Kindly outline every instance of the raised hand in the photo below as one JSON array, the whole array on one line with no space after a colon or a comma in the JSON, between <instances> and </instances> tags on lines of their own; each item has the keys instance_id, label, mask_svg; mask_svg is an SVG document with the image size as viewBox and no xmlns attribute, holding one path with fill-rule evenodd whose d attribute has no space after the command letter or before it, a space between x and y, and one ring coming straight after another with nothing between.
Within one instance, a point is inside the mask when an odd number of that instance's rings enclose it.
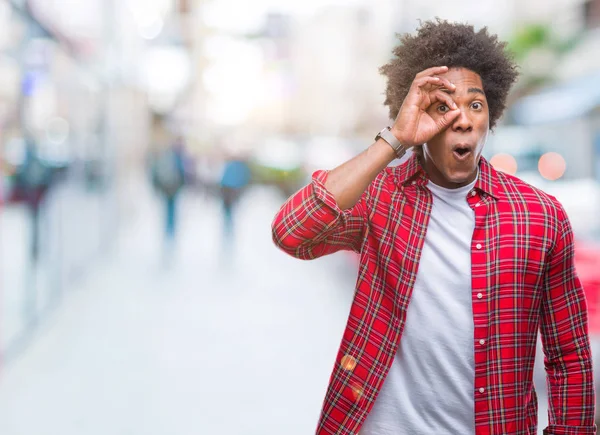
<instances>
[{"instance_id":1,"label":"raised hand","mask_svg":"<svg viewBox=\"0 0 600 435\"><path fill-rule=\"evenodd\" d=\"M454 92L455 86L446 79L438 75L448 72L448 67L442 66L427 69L417 74L407 95L404 100L394 124L391 130L398 140L405 146L409 147L423 144L448 127L460 113L460 111L451 97L450 93ZM433 118L427 111L429 107L438 102L444 104L448 110Z\"/></svg>"}]
</instances>

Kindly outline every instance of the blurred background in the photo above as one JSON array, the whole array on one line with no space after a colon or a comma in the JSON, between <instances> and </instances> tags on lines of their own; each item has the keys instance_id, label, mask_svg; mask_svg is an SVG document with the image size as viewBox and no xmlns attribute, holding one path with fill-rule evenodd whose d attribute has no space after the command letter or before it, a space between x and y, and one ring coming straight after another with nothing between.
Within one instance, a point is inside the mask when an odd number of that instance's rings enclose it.
<instances>
[{"instance_id":1,"label":"blurred background","mask_svg":"<svg viewBox=\"0 0 600 435\"><path fill-rule=\"evenodd\" d=\"M384 82L377 69L389 60L398 33L415 31L419 21L439 17L485 26L508 42L521 66L521 77L510 97L509 107L483 153L497 168L516 175L558 197L567 209L577 238L577 267L589 299L594 347L600 332L600 118L600 0L459 1L375 0L253 0L0 0L0 433L5 435L70 434L305 434L313 432L350 305L356 273L356 257L343 253L306 263L284 256L271 243L270 223L282 201L308 181L313 170L334 167L368 146L377 132L389 122L383 102ZM540 396L540 427L546 426L544 374L538 361L536 379Z\"/></svg>"}]
</instances>

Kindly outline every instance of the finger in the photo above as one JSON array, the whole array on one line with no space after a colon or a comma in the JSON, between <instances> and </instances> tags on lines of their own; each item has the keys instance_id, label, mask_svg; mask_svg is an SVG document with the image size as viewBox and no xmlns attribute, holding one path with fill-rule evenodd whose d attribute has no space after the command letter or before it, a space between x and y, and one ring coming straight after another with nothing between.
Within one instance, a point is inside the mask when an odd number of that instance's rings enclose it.
<instances>
[{"instance_id":1,"label":"finger","mask_svg":"<svg viewBox=\"0 0 600 435\"><path fill-rule=\"evenodd\" d=\"M455 120L460 114L460 109L456 108L447 112L441 117L437 119L436 123L438 127L438 131L442 131L449 127Z\"/></svg>"},{"instance_id":2,"label":"finger","mask_svg":"<svg viewBox=\"0 0 600 435\"><path fill-rule=\"evenodd\" d=\"M457 109L457 106L455 102L452 98L451 95L445 92L440 89L437 90L433 91L430 94L430 95L432 102L439 101L445 104L448 108L452 110Z\"/></svg>"},{"instance_id":3,"label":"finger","mask_svg":"<svg viewBox=\"0 0 600 435\"><path fill-rule=\"evenodd\" d=\"M456 90L456 86L451 82L447 79L443 77L438 77L439 79L439 85L444 88L452 92L453 92Z\"/></svg>"},{"instance_id":4,"label":"finger","mask_svg":"<svg viewBox=\"0 0 600 435\"><path fill-rule=\"evenodd\" d=\"M440 88L444 88L453 93L456 89L455 85L445 78L441 77L434 77L428 76L418 79L413 82L417 87L422 88L426 85L430 85L435 86ZM430 88L425 90L431 90Z\"/></svg>"},{"instance_id":5,"label":"finger","mask_svg":"<svg viewBox=\"0 0 600 435\"><path fill-rule=\"evenodd\" d=\"M413 80L413 85L419 88L423 88L427 85L442 86L443 84L442 79L439 77L426 76L418 79ZM429 89L424 89L427 90L431 90Z\"/></svg>"},{"instance_id":6,"label":"finger","mask_svg":"<svg viewBox=\"0 0 600 435\"><path fill-rule=\"evenodd\" d=\"M425 76L431 76L444 73L448 71L449 68L446 66L439 66L435 67L429 68L420 72L416 74L415 79L418 79Z\"/></svg>"}]
</instances>

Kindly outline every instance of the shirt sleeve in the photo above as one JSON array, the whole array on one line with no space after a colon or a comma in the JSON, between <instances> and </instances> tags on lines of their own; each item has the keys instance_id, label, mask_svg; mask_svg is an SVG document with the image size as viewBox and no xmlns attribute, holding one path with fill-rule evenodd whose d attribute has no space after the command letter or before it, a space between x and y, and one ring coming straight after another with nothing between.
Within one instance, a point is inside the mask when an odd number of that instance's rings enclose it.
<instances>
[{"instance_id":1,"label":"shirt sleeve","mask_svg":"<svg viewBox=\"0 0 600 435\"><path fill-rule=\"evenodd\" d=\"M584 291L575 269L573 236L572 229L566 214L561 207L562 219L558 227L556 243L549 255L545 283L544 295L541 314L541 335L544 352L544 363L547 375L549 410L549 425L544 431L544 435L584 435L596 433L595 419L595 397L591 354L588 330L587 305Z\"/></svg>"},{"instance_id":2,"label":"shirt sleeve","mask_svg":"<svg viewBox=\"0 0 600 435\"><path fill-rule=\"evenodd\" d=\"M312 177L312 182L300 190L287 200L277 213L272 224L272 233L274 243L285 252L299 259L313 259L342 250L349 250L360 252L365 235L366 223L366 213L367 191L363 194L357 203L350 209L342 210L338 207L335 198L324 186L328 173L327 171L316 171Z\"/></svg>"}]
</instances>

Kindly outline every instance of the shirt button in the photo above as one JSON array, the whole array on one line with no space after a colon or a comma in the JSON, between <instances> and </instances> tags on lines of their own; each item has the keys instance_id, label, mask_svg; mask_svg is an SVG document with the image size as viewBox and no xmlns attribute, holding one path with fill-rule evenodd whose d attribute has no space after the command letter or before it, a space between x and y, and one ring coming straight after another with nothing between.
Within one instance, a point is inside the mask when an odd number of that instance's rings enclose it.
<instances>
[{"instance_id":1,"label":"shirt button","mask_svg":"<svg viewBox=\"0 0 600 435\"><path fill-rule=\"evenodd\" d=\"M479 342L480 345L484 345L485 344L485 340L483 339L482 338Z\"/></svg>"},{"instance_id":2,"label":"shirt button","mask_svg":"<svg viewBox=\"0 0 600 435\"><path fill-rule=\"evenodd\" d=\"M470 196L475 196L476 195L476 191L474 190L472 190L470 194L472 195Z\"/></svg>"},{"instance_id":3,"label":"shirt button","mask_svg":"<svg viewBox=\"0 0 600 435\"><path fill-rule=\"evenodd\" d=\"M482 293L478 293L477 296L478 299L482 299L483 296Z\"/></svg>"},{"instance_id":4,"label":"shirt button","mask_svg":"<svg viewBox=\"0 0 600 435\"><path fill-rule=\"evenodd\" d=\"M478 207L482 204L478 202L479 203L476 203L475 207Z\"/></svg>"},{"instance_id":5,"label":"shirt button","mask_svg":"<svg viewBox=\"0 0 600 435\"><path fill-rule=\"evenodd\" d=\"M480 250L482 249L482 245L481 244L477 244L476 247L479 251Z\"/></svg>"},{"instance_id":6,"label":"shirt button","mask_svg":"<svg viewBox=\"0 0 600 435\"><path fill-rule=\"evenodd\" d=\"M417 183L417 181L412 181L412 185L416 185Z\"/></svg>"},{"instance_id":7,"label":"shirt button","mask_svg":"<svg viewBox=\"0 0 600 435\"><path fill-rule=\"evenodd\" d=\"M482 395L485 391L486 390L482 387L483 388L479 388L479 393L482 393Z\"/></svg>"}]
</instances>

